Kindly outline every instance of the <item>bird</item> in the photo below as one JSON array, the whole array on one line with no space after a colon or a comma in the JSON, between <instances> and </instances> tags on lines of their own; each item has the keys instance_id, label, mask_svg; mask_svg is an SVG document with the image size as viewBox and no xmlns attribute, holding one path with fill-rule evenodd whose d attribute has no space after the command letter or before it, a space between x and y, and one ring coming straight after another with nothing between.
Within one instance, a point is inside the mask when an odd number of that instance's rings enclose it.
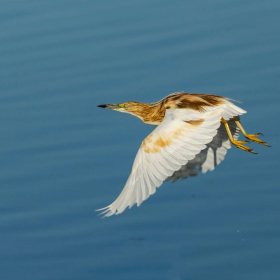
<instances>
[{"instance_id":1,"label":"bird","mask_svg":"<svg viewBox=\"0 0 280 280\"><path fill-rule=\"evenodd\" d=\"M255 154L255 152L245 144L251 141L266 146L270 146L265 142L258 138L263 133L248 134L240 123L240 116L247 112L233 103L235 100L222 96L210 94L203 94L180 92L175 92L156 102L150 103L144 103L132 101L116 104L107 104L97 105L101 108L111 109L120 112L130 114L140 119L143 123L156 126L156 127L142 142L134 161L131 172L123 189L115 201L106 207L97 210L104 217L121 214L127 207L131 208L136 203L138 207L155 192L157 188L161 186L164 181L170 179L176 180L181 177L183 178L188 175L192 175L194 168L205 172L212 169L223 160L226 152L230 147L230 143L238 148L250 153ZM211 157L213 160L213 148L220 152L215 153L216 159L216 163L205 164ZM247 140L243 141L237 141L239 130L244 135ZM212 152L212 156L207 155Z\"/></svg>"}]
</instances>

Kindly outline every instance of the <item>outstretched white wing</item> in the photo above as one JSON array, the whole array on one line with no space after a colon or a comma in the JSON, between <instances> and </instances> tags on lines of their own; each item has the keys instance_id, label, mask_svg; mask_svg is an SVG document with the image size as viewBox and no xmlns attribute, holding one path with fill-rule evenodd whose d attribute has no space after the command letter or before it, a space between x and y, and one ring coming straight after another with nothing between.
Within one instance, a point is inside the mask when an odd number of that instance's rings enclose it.
<instances>
[{"instance_id":1,"label":"outstretched white wing","mask_svg":"<svg viewBox=\"0 0 280 280\"><path fill-rule=\"evenodd\" d=\"M182 109L166 110L165 116L163 120L147 138L143 142L136 156L131 173L124 188L116 200L108 206L98 210L103 210L102 214L106 217L116 214L122 213L127 207L131 208L135 203L138 206L151 195L155 192L157 187L161 185L165 179L172 175L175 171L179 169L203 150L216 134L219 127L221 118L224 117L225 119L245 113L246 112L231 103L227 101L222 106L214 107L208 107L206 112L202 112Z\"/></svg>"}]
</instances>

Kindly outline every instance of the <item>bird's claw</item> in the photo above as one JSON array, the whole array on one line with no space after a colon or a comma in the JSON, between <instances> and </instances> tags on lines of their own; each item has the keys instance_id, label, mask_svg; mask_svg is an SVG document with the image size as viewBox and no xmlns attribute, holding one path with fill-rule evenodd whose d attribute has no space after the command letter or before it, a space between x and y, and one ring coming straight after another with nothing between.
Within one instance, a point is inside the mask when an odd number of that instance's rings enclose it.
<instances>
[{"instance_id":1,"label":"bird's claw","mask_svg":"<svg viewBox=\"0 0 280 280\"><path fill-rule=\"evenodd\" d=\"M257 138L259 135L264 135L260 133L256 133L258 134L245 134L244 136L248 139L253 142L255 142L262 145L269 146L267 143Z\"/></svg>"},{"instance_id":2,"label":"bird's claw","mask_svg":"<svg viewBox=\"0 0 280 280\"><path fill-rule=\"evenodd\" d=\"M253 153L251 154L256 154L252 149L246 146L241 144L240 142L246 142L244 141L235 141L233 142L232 142L236 147L248 152Z\"/></svg>"}]
</instances>

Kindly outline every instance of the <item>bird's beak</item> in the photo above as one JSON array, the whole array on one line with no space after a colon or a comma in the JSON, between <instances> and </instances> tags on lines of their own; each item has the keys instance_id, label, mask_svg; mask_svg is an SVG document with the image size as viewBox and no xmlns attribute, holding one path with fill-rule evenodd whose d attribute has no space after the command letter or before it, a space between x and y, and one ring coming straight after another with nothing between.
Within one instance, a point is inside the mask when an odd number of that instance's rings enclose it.
<instances>
[{"instance_id":1,"label":"bird's beak","mask_svg":"<svg viewBox=\"0 0 280 280\"><path fill-rule=\"evenodd\" d=\"M116 109L120 108L118 104L104 104L96 106L99 107L109 109Z\"/></svg>"},{"instance_id":2,"label":"bird's beak","mask_svg":"<svg viewBox=\"0 0 280 280\"><path fill-rule=\"evenodd\" d=\"M123 104L103 104L101 105L96 106L99 107L108 109L117 110L124 108L122 107L124 107Z\"/></svg>"}]
</instances>

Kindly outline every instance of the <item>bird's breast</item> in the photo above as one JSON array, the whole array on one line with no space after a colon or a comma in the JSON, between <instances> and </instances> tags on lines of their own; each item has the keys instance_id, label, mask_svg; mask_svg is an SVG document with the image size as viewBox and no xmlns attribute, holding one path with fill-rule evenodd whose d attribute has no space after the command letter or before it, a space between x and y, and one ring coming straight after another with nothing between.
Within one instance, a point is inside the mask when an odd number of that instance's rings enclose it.
<instances>
[{"instance_id":1,"label":"bird's breast","mask_svg":"<svg viewBox=\"0 0 280 280\"><path fill-rule=\"evenodd\" d=\"M146 124L151 125L155 125L156 126L160 124L161 122L162 121L154 120L149 120L145 121L142 121Z\"/></svg>"}]
</instances>

